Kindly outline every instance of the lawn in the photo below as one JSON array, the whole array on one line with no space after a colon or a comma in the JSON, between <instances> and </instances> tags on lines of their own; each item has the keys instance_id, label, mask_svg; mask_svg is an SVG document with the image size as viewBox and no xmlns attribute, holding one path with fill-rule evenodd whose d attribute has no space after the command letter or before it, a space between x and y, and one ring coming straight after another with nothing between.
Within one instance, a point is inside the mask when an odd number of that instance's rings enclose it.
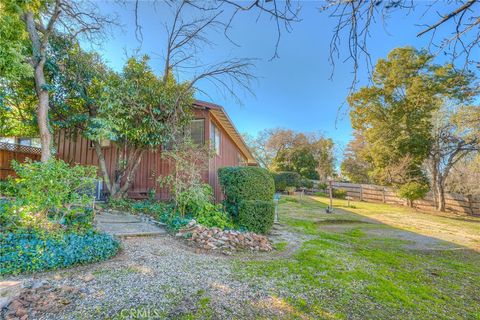
<instances>
[{"instance_id":1,"label":"lawn","mask_svg":"<svg viewBox=\"0 0 480 320\"><path fill-rule=\"evenodd\" d=\"M280 220L301 237L307 239L292 256L270 261L243 261L238 267L239 275L257 283L273 282L271 308L283 309L293 318L348 319L480 319L480 255L478 251L480 242L480 219L462 217L450 214L438 215L421 213L409 208L386 205L355 202L348 208L346 201L335 200L335 214L326 214L325 209L328 199L313 197L296 198L284 197L280 204ZM282 250L288 250L288 245L281 243Z\"/></svg>"}]
</instances>

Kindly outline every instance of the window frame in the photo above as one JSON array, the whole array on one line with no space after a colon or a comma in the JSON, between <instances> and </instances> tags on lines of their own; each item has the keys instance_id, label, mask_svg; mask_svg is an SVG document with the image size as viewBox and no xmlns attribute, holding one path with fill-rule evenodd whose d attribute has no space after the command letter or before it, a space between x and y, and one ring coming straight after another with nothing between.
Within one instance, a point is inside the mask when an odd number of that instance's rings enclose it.
<instances>
[{"instance_id":1,"label":"window frame","mask_svg":"<svg viewBox=\"0 0 480 320\"><path fill-rule=\"evenodd\" d=\"M221 155L221 141L222 137L221 136L221 132L218 126L212 121L211 120L210 129L210 141L211 145L215 151L216 155L219 156Z\"/></svg>"}]
</instances>

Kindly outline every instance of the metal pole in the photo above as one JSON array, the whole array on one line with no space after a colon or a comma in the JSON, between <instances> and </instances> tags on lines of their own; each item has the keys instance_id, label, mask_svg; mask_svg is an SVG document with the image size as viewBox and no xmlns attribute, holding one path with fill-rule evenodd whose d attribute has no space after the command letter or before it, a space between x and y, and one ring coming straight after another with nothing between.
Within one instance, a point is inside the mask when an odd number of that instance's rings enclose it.
<instances>
[{"instance_id":1,"label":"metal pole","mask_svg":"<svg viewBox=\"0 0 480 320\"><path fill-rule=\"evenodd\" d=\"M329 180L329 184L330 188L329 192L330 200L330 209L332 212L333 208L333 193L332 180Z\"/></svg>"}]
</instances>

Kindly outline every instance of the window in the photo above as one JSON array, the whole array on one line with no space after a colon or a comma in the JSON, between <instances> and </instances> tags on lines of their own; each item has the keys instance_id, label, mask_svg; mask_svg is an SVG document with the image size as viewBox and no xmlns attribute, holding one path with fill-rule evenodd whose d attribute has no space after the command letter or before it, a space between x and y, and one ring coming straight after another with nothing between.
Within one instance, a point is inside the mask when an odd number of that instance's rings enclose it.
<instances>
[{"instance_id":1,"label":"window","mask_svg":"<svg viewBox=\"0 0 480 320\"><path fill-rule=\"evenodd\" d=\"M172 150L174 145L175 144L181 142L186 135L190 135L192 142L197 145L202 146L205 144L205 119L195 119L190 122L189 127L182 130L182 131L177 133L169 142L162 145L163 150Z\"/></svg>"},{"instance_id":2,"label":"window","mask_svg":"<svg viewBox=\"0 0 480 320\"><path fill-rule=\"evenodd\" d=\"M110 147L110 140L106 139L102 139L101 138L100 143L101 148L106 148ZM94 143L93 141L89 141L89 146L90 148L94 148Z\"/></svg>"},{"instance_id":3,"label":"window","mask_svg":"<svg viewBox=\"0 0 480 320\"><path fill-rule=\"evenodd\" d=\"M191 121L190 126L190 135L193 143L194 143L200 146L204 145L205 141L205 123L204 119L196 119Z\"/></svg>"},{"instance_id":4,"label":"window","mask_svg":"<svg viewBox=\"0 0 480 320\"><path fill-rule=\"evenodd\" d=\"M18 144L24 146L31 146L32 144L32 139L30 138L18 138Z\"/></svg>"},{"instance_id":5,"label":"window","mask_svg":"<svg viewBox=\"0 0 480 320\"><path fill-rule=\"evenodd\" d=\"M220 142L221 136L220 131L214 123L212 121L210 131L210 141L211 145L214 149L217 155L220 155Z\"/></svg>"},{"instance_id":6,"label":"window","mask_svg":"<svg viewBox=\"0 0 480 320\"><path fill-rule=\"evenodd\" d=\"M246 166L247 164L246 158L239 152L237 152L238 165L241 166Z\"/></svg>"}]
</instances>

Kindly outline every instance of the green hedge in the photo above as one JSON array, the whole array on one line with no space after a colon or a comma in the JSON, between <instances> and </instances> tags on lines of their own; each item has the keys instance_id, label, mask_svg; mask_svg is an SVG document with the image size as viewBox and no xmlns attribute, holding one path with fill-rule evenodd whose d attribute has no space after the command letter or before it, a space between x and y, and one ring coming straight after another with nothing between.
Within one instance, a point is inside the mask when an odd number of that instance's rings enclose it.
<instances>
[{"instance_id":1,"label":"green hedge","mask_svg":"<svg viewBox=\"0 0 480 320\"><path fill-rule=\"evenodd\" d=\"M0 256L0 275L15 274L63 268L78 264L85 264L105 260L115 255L119 248L119 242L112 237L106 234L90 231L84 234L69 233L59 235L32 233L8 233L0 234L0 250L2 253Z\"/></svg>"},{"instance_id":2,"label":"green hedge","mask_svg":"<svg viewBox=\"0 0 480 320\"><path fill-rule=\"evenodd\" d=\"M274 180L268 170L258 167L225 167L218 170L219 178L225 197L225 204L227 212L231 214L235 219L238 215L238 207L240 203L245 200L254 200L273 201L275 190Z\"/></svg>"},{"instance_id":3,"label":"green hedge","mask_svg":"<svg viewBox=\"0 0 480 320\"><path fill-rule=\"evenodd\" d=\"M288 187L293 187L297 188L301 186L302 184L302 177L296 172L290 172L284 171L286 172L279 172L274 174L275 187L276 191L281 192L285 191Z\"/></svg>"},{"instance_id":4,"label":"green hedge","mask_svg":"<svg viewBox=\"0 0 480 320\"><path fill-rule=\"evenodd\" d=\"M274 222L274 215L275 207L273 201L249 200L245 200L240 203L238 213L238 225L248 230L256 233L260 233L264 234L269 232Z\"/></svg>"},{"instance_id":5,"label":"green hedge","mask_svg":"<svg viewBox=\"0 0 480 320\"><path fill-rule=\"evenodd\" d=\"M333 188L332 192L332 196L335 198L341 199L345 199L347 195L347 191L344 189L337 189Z\"/></svg>"}]
</instances>

